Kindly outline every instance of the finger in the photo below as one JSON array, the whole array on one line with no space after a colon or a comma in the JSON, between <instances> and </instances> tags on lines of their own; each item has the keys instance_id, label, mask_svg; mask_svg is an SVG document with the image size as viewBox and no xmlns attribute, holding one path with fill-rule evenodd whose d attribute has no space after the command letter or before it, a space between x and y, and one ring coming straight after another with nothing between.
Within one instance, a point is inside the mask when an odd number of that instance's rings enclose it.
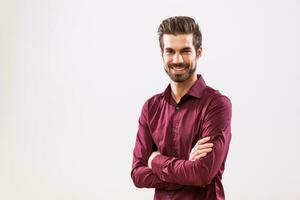
<instances>
[{"instance_id":1,"label":"finger","mask_svg":"<svg viewBox=\"0 0 300 200\"><path fill-rule=\"evenodd\" d=\"M191 154L190 155L189 161L190 160L196 159L194 158L204 153L208 153L212 151L212 148L206 148L208 149L204 149L196 151Z\"/></svg>"},{"instance_id":2,"label":"finger","mask_svg":"<svg viewBox=\"0 0 300 200\"><path fill-rule=\"evenodd\" d=\"M205 143L207 144L203 144L195 146L194 149L197 150L208 148L211 148L215 145L212 143Z\"/></svg>"},{"instance_id":3,"label":"finger","mask_svg":"<svg viewBox=\"0 0 300 200\"><path fill-rule=\"evenodd\" d=\"M191 153L202 149L209 148L213 148L214 144L213 146L213 143L208 143L206 144L198 145L193 148L191 152Z\"/></svg>"},{"instance_id":4,"label":"finger","mask_svg":"<svg viewBox=\"0 0 300 200\"><path fill-rule=\"evenodd\" d=\"M204 157L208 154L207 153L203 153L201 154L200 154L196 156L195 156L190 160L194 161L199 160L199 159Z\"/></svg>"},{"instance_id":5,"label":"finger","mask_svg":"<svg viewBox=\"0 0 300 200\"><path fill-rule=\"evenodd\" d=\"M195 152L194 153L193 155L194 157L198 155L203 153L207 153L212 151L212 148L205 148L207 149L202 149Z\"/></svg>"},{"instance_id":6,"label":"finger","mask_svg":"<svg viewBox=\"0 0 300 200\"><path fill-rule=\"evenodd\" d=\"M192 158L192 159L196 159L196 160L201 158L205 156L210 152L213 150L211 149L206 149L206 150L201 152L197 152L197 154L194 154Z\"/></svg>"},{"instance_id":7,"label":"finger","mask_svg":"<svg viewBox=\"0 0 300 200\"><path fill-rule=\"evenodd\" d=\"M210 139L210 137L205 137L203 138L199 140L198 140L197 144L203 144L209 141Z\"/></svg>"},{"instance_id":8,"label":"finger","mask_svg":"<svg viewBox=\"0 0 300 200\"><path fill-rule=\"evenodd\" d=\"M189 160L194 157L195 154L197 150L196 149L192 149L192 150L189 157L191 158Z\"/></svg>"},{"instance_id":9,"label":"finger","mask_svg":"<svg viewBox=\"0 0 300 200\"><path fill-rule=\"evenodd\" d=\"M190 154L192 154L196 151L207 148L212 148L214 146L213 143L205 143L207 144L197 145L191 150Z\"/></svg>"},{"instance_id":10,"label":"finger","mask_svg":"<svg viewBox=\"0 0 300 200\"><path fill-rule=\"evenodd\" d=\"M199 155L194 157L194 161L196 160L200 160L199 159L204 157L208 154L207 153L203 153Z\"/></svg>"}]
</instances>

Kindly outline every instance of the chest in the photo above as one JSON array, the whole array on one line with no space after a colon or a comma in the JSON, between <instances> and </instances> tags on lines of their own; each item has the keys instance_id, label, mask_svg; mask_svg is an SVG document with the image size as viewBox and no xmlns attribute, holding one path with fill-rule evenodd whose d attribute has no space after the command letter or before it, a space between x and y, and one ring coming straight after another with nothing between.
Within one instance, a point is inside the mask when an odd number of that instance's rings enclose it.
<instances>
[{"instance_id":1,"label":"chest","mask_svg":"<svg viewBox=\"0 0 300 200\"><path fill-rule=\"evenodd\" d=\"M204 111L201 102L191 100L181 105L171 105L165 102L155 108L149 118L149 126L151 134L157 149L165 155L177 157L187 159L192 148L195 144L201 137L202 133L202 126L204 115Z\"/></svg>"}]
</instances>

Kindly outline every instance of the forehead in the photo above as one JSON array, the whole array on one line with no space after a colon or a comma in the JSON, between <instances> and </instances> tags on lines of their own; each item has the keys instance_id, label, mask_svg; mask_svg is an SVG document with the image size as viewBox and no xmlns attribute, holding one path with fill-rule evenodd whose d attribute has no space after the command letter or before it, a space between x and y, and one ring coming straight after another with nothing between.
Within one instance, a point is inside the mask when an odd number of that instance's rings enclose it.
<instances>
[{"instance_id":1,"label":"forehead","mask_svg":"<svg viewBox=\"0 0 300 200\"><path fill-rule=\"evenodd\" d=\"M179 34L175 35L171 34L164 34L163 36L164 48L169 48L178 49L186 47L193 47L193 35L192 33L190 34Z\"/></svg>"}]
</instances>

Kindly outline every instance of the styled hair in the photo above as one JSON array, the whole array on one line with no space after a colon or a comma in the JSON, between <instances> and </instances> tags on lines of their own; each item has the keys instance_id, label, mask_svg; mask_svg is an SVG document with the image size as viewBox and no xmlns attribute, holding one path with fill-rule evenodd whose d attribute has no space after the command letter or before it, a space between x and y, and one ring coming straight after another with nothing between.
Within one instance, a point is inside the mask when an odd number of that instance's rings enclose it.
<instances>
[{"instance_id":1,"label":"styled hair","mask_svg":"<svg viewBox=\"0 0 300 200\"><path fill-rule=\"evenodd\" d=\"M198 25L193 18L185 16L174 16L163 20L158 29L159 41L159 42L161 50L162 52L164 48L163 37L164 34L170 34L174 35L181 34L188 34L192 33L193 35L193 44L195 48L195 50L197 50L202 47L202 35L201 33Z\"/></svg>"}]
</instances>

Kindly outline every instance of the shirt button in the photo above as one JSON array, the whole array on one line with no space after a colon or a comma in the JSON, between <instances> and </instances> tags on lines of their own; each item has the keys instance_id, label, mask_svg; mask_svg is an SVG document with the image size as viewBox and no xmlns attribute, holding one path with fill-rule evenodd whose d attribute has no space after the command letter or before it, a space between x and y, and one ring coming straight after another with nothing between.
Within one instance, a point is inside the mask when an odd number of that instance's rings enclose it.
<instances>
[{"instance_id":1,"label":"shirt button","mask_svg":"<svg viewBox=\"0 0 300 200\"><path fill-rule=\"evenodd\" d=\"M179 110L180 107L178 106L176 106L176 110Z\"/></svg>"}]
</instances>

